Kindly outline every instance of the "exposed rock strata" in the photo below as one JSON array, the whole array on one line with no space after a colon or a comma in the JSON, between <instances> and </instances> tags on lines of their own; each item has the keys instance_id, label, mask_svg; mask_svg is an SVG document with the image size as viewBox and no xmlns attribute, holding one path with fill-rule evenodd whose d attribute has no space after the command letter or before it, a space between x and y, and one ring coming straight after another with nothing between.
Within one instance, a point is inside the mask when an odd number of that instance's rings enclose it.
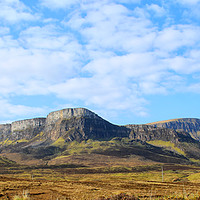
<instances>
[{"instance_id":1,"label":"exposed rock strata","mask_svg":"<svg viewBox=\"0 0 200 200\"><path fill-rule=\"evenodd\" d=\"M0 127L0 141L3 141L7 139L7 138L11 133L11 124L1 124Z\"/></svg>"},{"instance_id":2,"label":"exposed rock strata","mask_svg":"<svg viewBox=\"0 0 200 200\"><path fill-rule=\"evenodd\" d=\"M192 118L182 118L178 119L170 120L166 121L162 121L151 123L148 124L150 125L154 125L155 127L159 127L171 129L178 131L184 131L190 133L190 135L194 138L198 140L200 140L200 119Z\"/></svg>"},{"instance_id":3,"label":"exposed rock strata","mask_svg":"<svg viewBox=\"0 0 200 200\"><path fill-rule=\"evenodd\" d=\"M174 122L170 122L166 124L140 125L135 125L119 126L112 124L98 116L98 115L86 109L82 108L69 108L50 113L46 118L39 118L17 121L10 124L0 125L0 142L7 140L15 141L24 139L29 140L33 140L35 136L36 136L42 132L40 139L48 142L44 143L47 144L51 143L62 137L66 142L75 140L80 141L90 139L107 140L116 137L130 137L131 139L144 141L157 140L171 141L175 143L179 141L192 141L191 137L188 133L184 131L180 132L167 128L175 128ZM185 128L184 130L188 130L189 126L183 125L180 119L176 126L176 129ZM191 129L198 130L198 126L195 128L190 125L190 129Z\"/></svg>"},{"instance_id":4,"label":"exposed rock strata","mask_svg":"<svg viewBox=\"0 0 200 200\"><path fill-rule=\"evenodd\" d=\"M64 119L69 119L73 117L77 118L80 117L86 117L95 119L99 119L100 117L94 113L87 109L81 108L69 108L67 109L60 110L58 111L52 112L47 116L46 123L49 124L55 123L57 120Z\"/></svg>"},{"instance_id":5,"label":"exposed rock strata","mask_svg":"<svg viewBox=\"0 0 200 200\"><path fill-rule=\"evenodd\" d=\"M35 119L31 119L16 121L11 124L11 132L20 131L22 131L28 129L37 128L41 126L44 126L46 122L46 118L33 118Z\"/></svg>"},{"instance_id":6,"label":"exposed rock strata","mask_svg":"<svg viewBox=\"0 0 200 200\"><path fill-rule=\"evenodd\" d=\"M108 140L112 139L122 141L124 136L132 141L141 143L142 149L137 146L132 152L133 146L126 148L124 146L120 150L116 149L112 150L120 154L124 151L125 155L134 154L143 156L143 154L148 155L155 160L152 156L154 156L157 148L147 144L148 141L157 140L169 141L173 142L176 147L183 151L192 158L199 159L200 157L199 148L200 150L200 144L197 140L193 139L187 131L192 129L198 131L198 124L192 120L187 125L180 120L175 126L172 122L167 122L167 124L159 124L159 123L147 125L133 125L121 126L115 125L103 119L96 114L84 108L70 108L52 112L45 118L39 118L17 121L10 124L6 124L0 125L0 152L5 152L18 153L32 156L38 159L48 158L49 156L53 156L60 153L65 152L66 148L71 141L82 141L90 139L97 140ZM172 149L169 156L175 153L178 158L181 156L187 159L185 155L180 155ZM169 155L160 147L157 149L164 154L158 159L160 160L163 155ZM187 145L182 145L182 143L186 143ZM174 155L173 157L170 159L174 159ZM132 149L130 153L130 148Z\"/></svg>"},{"instance_id":7,"label":"exposed rock strata","mask_svg":"<svg viewBox=\"0 0 200 200\"><path fill-rule=\"evenodd\" d=\"M131 129L130 136L128 136L132 139L135 139L143 141L161 140L166 141L170 141L174 143L188 141L193 141L189 133L185 132L183 132L179 133L172 129L169 129L161 127L157 127L150 125L127 125L126 127L130 129Z\"/></svg>"}]
</instances>

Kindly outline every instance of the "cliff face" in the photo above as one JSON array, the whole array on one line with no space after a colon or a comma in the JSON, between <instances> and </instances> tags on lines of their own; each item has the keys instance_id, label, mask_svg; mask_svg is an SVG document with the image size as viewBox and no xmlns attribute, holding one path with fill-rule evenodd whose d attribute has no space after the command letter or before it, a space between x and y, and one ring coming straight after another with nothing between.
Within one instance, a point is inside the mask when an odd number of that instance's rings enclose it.
<instances>
[{"instance_id":1,"label":"cliff face","mask_svg":"<svg viewBox=\"0 0 200 200\"><path fill-rule=\"evenodd\" d=\"M159 127L171 129L178 131L183 131L188 133L195 139L200 140L200 119L192 118L182 118L180 119L176 119L165 121L161 121L148 124L150 125L154 125L155 127Z\"/></svg>"},{"instance_id":2,"label":"cliff face","mask_svg":"<svg viewBox=\"0 0 200 200\"><path fill-rule=\"evenodd\" d=\"M87 123L85 123L86 120L94 122L94 125L96 124L95 122L105 121L100 117L94 113L88 110L83 108L78 108L74 109L68 108L70 109L64 109L59 111L51 112L47 117L44 132L47 138L49 138L52 140L57 140L59 137L64 136L67 141L78 140L83 140L89 138L90 138L90 131L85 131L85 127Z\"/></svg>"},{"instance_id":3,"label":"cliff face","mask_svg":"<svg viewBox=\"0 0 200 200\"><path fill-rule=\"evenodd\" d=\"M69 108L49 113L47 118L39 118L17 121L10 124L0 125L0 146L6 146L10 144L21 146L18 144L22 141L26 141L24 145L34 146L37 144L42 144L47 146L52 144L60 138L66 142L75 141L73 140L80 141L89 139L100 140L107 140L111 139L115 137L128 137L131 139L145 141L157 140L170 141L176 144L176 143L185 141L189 141L193 142L193 140L189 134L187 130L194 132L199 130L199 121L191 119L184 120L182 119L177 122L172 121L165 123L159 123L148 125L134 125L120 126L112 124L98 116L98 115L86 109L82 108ZM185 131L175 131L179 129L183 129ZM3 142L8 141L10 142Z\"/></svg>"},{"instance_id":4,"label":"cliff face","mask_svg":"<svg viewBox=\"0 0 200 200\"><path fill-rule=\"evenodd\" d=\"M36 119L31 119L16 121L10 124L4 124L0 125L0 142L7 140L14 140L12 141L19 140L23 140L21 139L29 140L33 138L36 134L43 130L45 125L46 119L44 118L34 118Z\"/></svg>"},{"instance_id":5,"label":"cliff face","mask_svg":"<svg viewBox=\"0 0 200 200\"><path fill-rule=\"evenodd\" d=\"M79 141L87 139L109 139L115 137L129 137L129 131L127 128L114 125L103 119L96 114L86 109L82 108L68 108L70 109L65 109L49 113L47 118L39 118L31 119L16 121L10 124L0 125L0 142L7 140L15 141L20 140L30 140L42 132L42 136L39 138L44 140L55 141L62 136L66 141L71 141L75 140Z\"/></svg>"},{"instance_id":6,"label":"cliff face","mask_svg":"<svg viewBox=\"0 0 200 200\"><path fill-rule=\"evenodd\" d=\"M161 127L157 127L150 125L127 125L126 127L130 129L131 129L130 136L131 139L135 139L143 141L150 141L157 140L170 141L174 143L182 142L187 141L192 141L192 139L188 132L183 132L179 133L172 129L169 129Z\"/></svg>"},{"instance_id":7,"label":"cliff face","mask_svg":"<svg viewBox=\"0 0 200 200\"><path fill-rule=\"evenodd\" d=\"M52 112L48 115L47 116L46 123L48 124L52 124L56 122L58 120L65 119L69 119L75 117L75 118L82 117L86 117L95 119L99 119L100 117L94 113L89 110L82 108L78 108L72 109L74 108L70 108L61 110L53 112Z\"/></svg>"},{"instance_id":8,"label":"cliff face","mask_svg":"<svg viewBox=\"0 0 200 200\"><path fill-rule=\"evenodd\" d=\"M73 140L80 141L90 139L94 139L99 140L103 139L105 140L110 139L114 137L128 137L129 135L129 130L127 130L127 128L114 125L106 121L99 117L90 118L90 117L73 117L69 119L64 119L58 120L55 124L51 125L47 124L47 125L44 132L46 133L48 138L51 138L51 140L56 140L60 137L62 136L66 141L75 141Z\"/></svg>"},{"instance_id":9,"label":"cliff face","mask_svg":"<svg viewBox=\"0 0 200 200\"><path fill-rule=\"evenodd\" d=\"M36 119L31 119L16 121L11 124L11 132L22 131L27 130L25 129L30 129L34 128L34 129L45 125L46 121L46 118L34 118Z\"/></svg>"},{"instance_id":10,"label":"cliff face","mask_svg":"<svg viewBox=\"0 0 200 200\"><path fill-rule=\"evenodd\" d=\"M147 125L133 125L121 126L115 125L103 119L96 114L84 108L70 108L49 113L46 118L39 118L16 121L10 124L6 124L0 125L0 152L13 153L17 153L34 156L34 158L41 159L45 158L49 156L53 156L59 153L65 152L67 147L71 141L82 141L90 139L103 141L110 140L114 138L120 141L124 138L133 141L141 143L147 154L152 153L151 148L155 150L155 147L148 146L146 142L155 140L170 141L177 147L184 151L188 155L193 158L200 159L200 143L189 135L189 130L194 134L198 135L199 125L200 120L188 119L179 119L179 121L168 121L164 123L158 123ZM145 152L143 150L141 153L139 149L134 149L133 154L137 152L139 156ZM129 151L131 147L127 149L122 150L124 151ZM189 147L183 145L186 143ZM163 153L166 153L162 150Z\"/></svg>"},{"instance_id":11,"label":"cliff face","mask_svg":"<svg viewBox=\"0 0 200 200\"><path fill-rule=\"evenodd\" d=\"M2 141L6 140L11 133L11 124L1 124L0 127L0 141Z\"/></svg>"}]
</instances>

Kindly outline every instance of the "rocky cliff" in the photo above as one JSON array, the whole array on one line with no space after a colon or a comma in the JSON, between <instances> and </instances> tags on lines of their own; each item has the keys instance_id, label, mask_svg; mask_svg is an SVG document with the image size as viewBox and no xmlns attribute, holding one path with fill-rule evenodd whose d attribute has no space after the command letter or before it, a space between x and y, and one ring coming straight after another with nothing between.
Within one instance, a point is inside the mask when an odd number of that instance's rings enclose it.
<instances>
[{"instance_id":1,"label":"rocky cliff","mask_svg":"<svg viewBox=\"0 0 200 200\"><path fill-rule=\"evenodd\" d=\"M69 108L49 113L46 118L39 118L16 121L10 124L4 124L0 125L0 142L2 143L6 140L14 141L23 140L31 140L39 134L40 134L40 139L51 141L55 141L61 137L66 141L71 141L75 140L79 141L83 140L92 139L102 140L109 139L116 137L128 137L132 139L144 141L156 140L171 141L175 143L179 141L190 141L191 139L189 132L194 137L192 138L199 139L198 135L200 128L200 119L180 119L168 121L152 123L147 125L134 125L120 126L112 124L107 121L103 119L93 112L87 109L83 108Z\"/></svg>"},{"instance_id":2,"label":"rocky cliff","mask_svg":"<svg viewBox=\"0 0 200 200\"><path fill-rule=\"evenodd\" d=\"M11 141L26 140L31 140L39 134L40 134L40 139L47 140L50 142L56 141L58 138L63 137L66 141L71 141L75 140L79 141L89 139L109 139L115 137L128 137L129 133L127 128L114 125L103 119L93 112L87 109L81 108L70 108L52 112L46 116L48 118L39 118L31 119L16 121L10 124L6 124L0 125L0 142L3 143L4 145L9 143L4 143L2 142L7 140Z\"/></svg>"},{"instance_id":3,"label":"rocky cliff","mask_svg":"<svg viewBox=\"0 0 200 200\"><path fill-rule=\"evenodd\" d=\"M147 124L149 125L153 125L155 127L159 127L171 129L178 131L184 131L188 133L194 138L198 140L200 140L200 119L192 118L181 118L179 119L175 119L164 121L160 121L152 123Z\"/></svg>"},{"instance_id":4,"label":"rocky cliff","mask_svg":"<svg viewBox=\"0 0 200 200\"><path fill-rule=\"evenodd\" d=\"M163 141L170 141L176 144L176 143L181 142L188 141L193 141L189 133L183 131L181 132L176 132L175 130L162 127L157 127L150 125L127 125L126 127L130 129L131 129L130 135L129 136L130 138L139 140L144 141L162 140Z\"/></svg>"},{"instance_id":5,"label":"rocky cliff","mask_svg":"<svg viewBox=\"0 0 200 200\"><path fill-rule=\"evenodd\" d=\"M90 110L83 108L69 108L49 113L46 118L39 118L16 121L10 124L4 124L0 125L0 152L7 152L20 153L33 156L40 159L60 153L64 152L71 142L75 141L80 142L90 140L88 139L103 141L109 141L114 138L126 138L133 141L138 141L142 142L141 144L147 147L147 142L161 140L167 142L169 141L185 152L191 157L200 159L200 144L196 137L192 138L190 134L192 133L198 135L199 127L199 121L192 119L179 119L179 121L170 121L146 125L133 125L121 126L115 125L105 120ZM193 151L187 150L182 143L188 143Z\"/></svg>"},{"instance_id":6,"label":"rocky cliff","mask_svg":"<svg viewBox=\"0 0 200 200\"><path fill-rule=\"evenodd\" d=\"M70 108L52 112L46 116L48 118L40 118L30 119L18 121L8 124L0 125L0 135L1 143L4 145L10 143L5 143L2 141L8 140L12 143L17 141L19 144L19 140L29 140L29 143L35 142L34 138L39 134L42 141L46 141L46 145L54 142L61 137L67 142L75 140L80 141L89 139L100 140L108 140L115 137L128 137L135 140L148 141L153 140L157 140L170 141L176 143L180 141L191 141L192 138L190 136L187 132L193 132L193 134L198 132L199 124L198 124L200 120L188 119L180 119L177 121L171 121L163 123L158 123L146 125L136 125L118 126L111 123L103 119L93 112L87 109L83 108ZM180 133L180 128L182 130Z\"/></svg>"}]
</instances>

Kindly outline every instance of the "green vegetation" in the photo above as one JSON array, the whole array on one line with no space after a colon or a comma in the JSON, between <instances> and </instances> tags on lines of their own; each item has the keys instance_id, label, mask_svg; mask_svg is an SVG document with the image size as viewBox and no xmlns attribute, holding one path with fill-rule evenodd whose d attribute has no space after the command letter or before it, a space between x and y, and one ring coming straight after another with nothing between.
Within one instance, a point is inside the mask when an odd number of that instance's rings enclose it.
<instances>
[{"instance_id":1,"label":"green vegetation","mask_svg":"<svg viewBox=\"0 0 200 200\"><path fill-rule=\"evenodd\" d=\"M94 141L90 139L91 140L83 141L80 143L76 141L71 142L67 148L67 152L70 154L75 154L86 153L90 153L88 154L95 152L102 152L108 149L113 147L117 147L117 143L116 143L113 141Z\"/></svg>"},{"instance_id":2,"label":"green vegetation","mask_svg":"<svg viewBox=\"0 0 200 200\"><path fill-rule=\"evenodd\" d=\"M106 154L113 151L118 152L123 149L128 148L135 148L136 146L142 148L143 146L139 143L134 141L127 138L115 138L109 141L101 141L89 139L90 140L80 142L74 141L67 144L67 146L63 138L62 137L52 144L54 146L62 148L63 147L66 145L66 150L63 152L61 156L69 155L86 153L91 154L91 153Z\"/></svg>"},{"instance_id":3,"label":"green vegetation","mask_svg":"<svg viewBox=\"0 0 200 200\"><path fill-rule=\"evenodd\" d=\"M15 141L15 143L22 143L29 142L29 140L23 139Z\"/></svg>"},{"instance_id":4,"label":"green vegetation","mask_svg":"<svg viewBox=\"0 0 200 200\"><path fill-rule=\"evenodd\" d=\"M41 132L37 134L31 141L37 140L41 140L41 139L44 134L44 132Z\"/></svg>"},{"instance_id":5,"label":"green vegetation","mask_svg":"<svg viewBox=\"0 0 200 200\"><path fill-rule=\"evenodd\" d=\"M8 139L7 139L5 140L1 142L0 141L0 145L5 146L7 146L13 143L14 142Z\"/></svg>"},{"instance_id":6,"label":"green vegetation","mask_svg":"<svg viewBox=\"0 0 200 200\"><path fill-rule=\"evenodd\" d=\"M192 174L188 176L188 180L192 182L198 182L199 184L200 180L200 173L195 173L193 174Z\"/></svg>"},{"instance_id":7,"label":"green vegetation","mask_svg":"<svg viewBox=\"0 0 200 200\"><path fill-rule=\"evenodd\" d=\"M66 146L66 143L63 137L61 137L52 144L50 145L57 147L62 148Z\"/></svg>"},{"instance_id":8,"label":"green vegetation","mask_svg":"<svg viewBox=\"0 0 200 200\"><path fill-rule=\"evenodd\" d=\"M80 158L84 155L91 155L89 159L99 155L109 156L117 158L129 158L138 156L141 158L148 159L154 161L169 163L184 163L189 162L185 157L185 153L179 148L174 145L173 143L160 141L159 144L157 140L157 142L160 146L164 146L166 148L157 147L154 145L143 142L132 140L128 138L114 138L108 141L101 141L89 139L90 140L80 142L74 141L67 144L62 137L52 144L52 147L59 148L56 154L51 154L53 160L54 158L54 163L58 163L58 160L70 159L70 156L79 156Z\"/></svg>"},{"instance_id":9,"label":"green vegetation","mask_svg":"<svg viewBox=\"0 0 200 200\"><path fill-rule=\"evenodd\" d=\"M175 146L175 144L169 141L155 140L153 141L148 141L148 143L153 145L161 147L165 147L169 149L170 150L172 150L182 155L186 156L185 152L179 148Z\"/></svg>"}]
</instances>

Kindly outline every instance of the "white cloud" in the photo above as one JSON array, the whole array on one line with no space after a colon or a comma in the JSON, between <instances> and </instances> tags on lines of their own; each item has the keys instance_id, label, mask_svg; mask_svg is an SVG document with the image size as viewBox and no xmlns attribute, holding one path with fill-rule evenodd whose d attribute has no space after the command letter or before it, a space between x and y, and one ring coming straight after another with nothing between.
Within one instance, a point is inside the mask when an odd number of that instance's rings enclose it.
<instances>
[{"instance_id":1,"label":"white cloud","mask_svg":"<svg viewBox=\"0 0 200 200\"><path fill-rule=\"evenodd\" d=\"M35 20L39 18L39 16L38 15L34 15L32 14L30 9L24 5L21 1L17 0L0 0L0 10L1 8L0 15L0 19L4 20L10 23L14 23L24 20L22 21L26 21Z\"/></svg>"},{"instance_id":2,"label":"white cloud","mask_svg":"<svg viewBox=\"0 0 200 200\"><path fill-rule=\"evenodd\" d=\"M144 93L145 94L156 94L160 93L162 94L166 92L164 87L159 85L159 83L163 77L165 72L162 72L162 67L156 62L156 58L151 54L132 54L124 56L116 56L111 58L103 59L96 60L88 64L84 69L89 72L92 76L89 78L77 78L71 79L61 84L56 84L48 89L59 97L70 100L80 100L86 105L94 105L100 108L103 107L106 109L115 110L124 110L129 109L134 113L139 115L143 115L146 113L145 106L148 102L142 97Z\"/></svg>"},{"instance_id":3,"label":"white cloud","mask_svg":"<svg viewBox=\"0 0 200 200\"><path fill-rule=\"evenodd\" d=\"M46 25L48 26L41 27L37 26L35 27L31 27L21 32L20 37L20 41L25 48L32 49L40 49L57 50L62 51L66 49L67 49L72 52L75 47L76 49L78 44L73 43L76 39L71 36L71 34L64 34L59 32L59 27L58 27L51 25Z\"/></svg>"},{"instance_id":4,"label":"white cloud","mask_svg":"<svg viewBox=\"0 0 200 200\"><path fill-rule=\"evenodd\" d=\"M7 35L10 31L9 27L1 27L0 25L0 35Z\"/></svg>"},{"instance_id":5,"label":"white cloud","mask_svg":"<svg viewBox=\"0 0 200 200\"><path fill-rule=\"evenodd\" d=\"M129 4L134 3L135 4L136 3L140 3L142 1L140 0L117 0L114 2L125 3L131 3Z\"/></svg>"},{"instance_id":6,"label":"white cloud","mask_svg":"<svg viewBox=\"0 0 200 200\"><path fill-rule=\"evenodd\" d=\"M114 77L113 80L110 76L104 77L97 77L95 76L91 78L78 78L72 79L62 84L58 84L51 87L50 90L58 96L58 97L70 100L81 100L86 106L90 105L94 105L101 108L102 107L109 110L122 110L129 109L138 114L139 115L145 113L144 104L147 102L141 97L137 96L137 91L134 92L125 87L125 85L120 85Z\"/></svg>"},{"instance_id":7,"label":"white cloud","mask_svg":"<svg viewBox=\"0 0 200 200\"><path fill-rule=\"evenodd\" d=\"M177 0L177 2L179 2L181 4L191 5L195 5L199 3L200 1L200 0Z\"/></svg>"},{"instance_id":8,"label":"white cloud","mask_svg":"<svg viewBox=\"0 0 200 200\"><path fill-rule=\"evenodd\" d=\"M43 19L33 24L25 23L23 31L19 26L13 31L13 26L4 27L5 21L0 30L0 95L4 98L17 95L55 95L59 98L66 100L67 104L78 104L95 107L100 111L103 107L107 110L130 110L139 115L146 115L145 105L149 102L145 99L148 95L161 94L167 94L172 91L180 91L190 85L191 90L195 91L198 85L188 84L188 77L200 71L199 63L200 29L199 25L172 25L166 20L163 28L156 25L160 23L150 16L164 17L169 6L163 7L156 4L144 5L140 0L104 0L100 1L90 0L56 0L40 0L36 7ZM0 18L11 24L23 20L29 21L37 18L37 14L33 14L31 10L19 0L0 0L1 9ZM49 12L54 12L54 9L64 9L61 16L66 15L61 19L57 16L58 10L54 13L56 17L51 19L44 14L50 10L44 8L53 9ZM5 100L2 105L11 110L16 108ZM30 107L16 106L19 112L24 112ZM135 6L128 7L129 3Z\"/></svg>"},{"instance_id":9,"label":"white cloud","mask_svg":"<svg viewBox=\"0 0 200 200\"><path fill-rule=\"evenodd\" d=\"M82 48L75 39L70 36L63 34L56 30L56 27L44 26L46 27L32 27L21 32L18 39L14 39L10 36L4 36L0 38L0 95L19 94L31 95L44 94L48 94L47 87L52 84L61 82L80 73L82 52Z\"/></svg>"},{"instance_id":10,"label":"white cloud","mask_svg":"<svg viewBox=\"0 0 200 200\"><path fill-rule=\"evenodd\" d=\"M40 0L42 6L49 7L47 8L54 9L65 9L70 7L71 6L81 2L80 0L58 0L60 1L56 0Z\"/></svg>"},{"instance_id":11,"label":"white cloud","mask_svg":"<svg viewBox=\"0 0 200 200\"><path fill-rule=\"evenodd\" d=\"M199 35L200 33L200 27L196 26L188 25L176 25L178 26L173 26L166 28L159 32L155 41L155 47L159 48L161 50L169 52L176 51L183 47L191 47L195 45L198 47L200 43Z\"/></svg>"},{"instance_id":12,"label":"white cloud","mask_svg":"<svg viewBox=\"0 0 200 200\"><path fill-rule=\"evenodd\" d=\"M46 114L46 110L44 108L36 107L32 107L21 105L17 105L11 104L11 103L7 101L9 100L3 99L1 97L0 102L1 105L0 110L0 114L2 118L11 118L9 119L20 117L18 116L22 116L26 117L29 116L36 117L34 116L40 113L41 114ZM20 119L18 120L23 120L21 119Z\"/></svg>"},{"instance_id":13,"label":"white cloud","mask_svg":"<svg viewBox=\"0 0 200 200\"><path fill-rule=\"evenodd\" d=\"M147 5L147 9L154 12L156 16L160 17L165 15L166 13L165 9L164 8L159 6L156 4L150 4L152 5Z\"/></svg>"},{"instance_id":14,"label":"white cloud","mask_svg":"<svg viewBox=\"0 0 200 200\"><path fill-rule=\"evenodd\" d=\"M192 74L198 72L200 72L200 60L199 58L193 59L195 58L189 57L185 58L180 56L176 56L178 57L175 57L171 59L167 59L167 61L169 68L174 70L176 72L182 74Z\"/></svg>"},{"instance_id":15,"label":"white cloud","mask_svg":"<svg viewBox=\"0 0 200 200\"><path fill-rule=\"evenodd\" d=\"M105 106L111 109L115 108L137 110L134 105L144 109L145 105L143 96L151 94L167 94L171 91L176 91L188 82L181 78L181 74L189 74L194 73L199 68L194 62L198 62L196 58L191 62L189 58L184 62L185 57L189 52L188 48L192 48L195 44L198 48L200 30L198 26L186 25L179 25L169 26L159 31L158 28L153 27L153 23L149 20L149 16L143 8L137 8L134 10L130 10L123 6L102 1L92 4L86 4L83 11L76 12L66 24L80 33L86 43L86 49L91 61L82 69L89 74L91 78L78 78L69 80L62 84L56 84L49 89L60 97L66 99L78 99L82 101L87 105L92 105ZM164 8L154 4L147 6L148 10L152 10L158 16L163 16L165 12ZM181 63L178 62L178 58L174 52L180 54ZM120 106L120 102L123 102L124 106ZM189 71L187 63L191 66ZM180 76L175 74L180 72ZM130 101L126 99L129 97Z\"/></svg>"},{"instance_id":16,"label":"white cloud","mask_svg":"<svg viewBox=\"0 0 200 200\"><path fill-rule=\"evenodd\" d=\"M200 94L200 82L192 84L191 83L188 87L184 88L184 91L182 92L188 91L186 92L191 92Z\"/></svg>"},{"instance_id":17,"label":"white cloud","mask_svg":"<svg viewBox=\"0 0 200 200\"><path fill-rule=\"evenodd\" d=\"M104 52L109 50L113 52L117 51L126 52L137 52L144 51L148 50L151 45L155 37L155 33L151 31L153 28L151 22L146 18L134 16L135 11L130 11L125 7L121 5L113 4L103 4L101 1L101 6L99 2L92 6L90 5L84 7L88 15L81 17L81 13L77 13L69 20L67 24L81 33L88 43L87 48L90 51L96 50Z\"/></svg>"}]
</instances>

